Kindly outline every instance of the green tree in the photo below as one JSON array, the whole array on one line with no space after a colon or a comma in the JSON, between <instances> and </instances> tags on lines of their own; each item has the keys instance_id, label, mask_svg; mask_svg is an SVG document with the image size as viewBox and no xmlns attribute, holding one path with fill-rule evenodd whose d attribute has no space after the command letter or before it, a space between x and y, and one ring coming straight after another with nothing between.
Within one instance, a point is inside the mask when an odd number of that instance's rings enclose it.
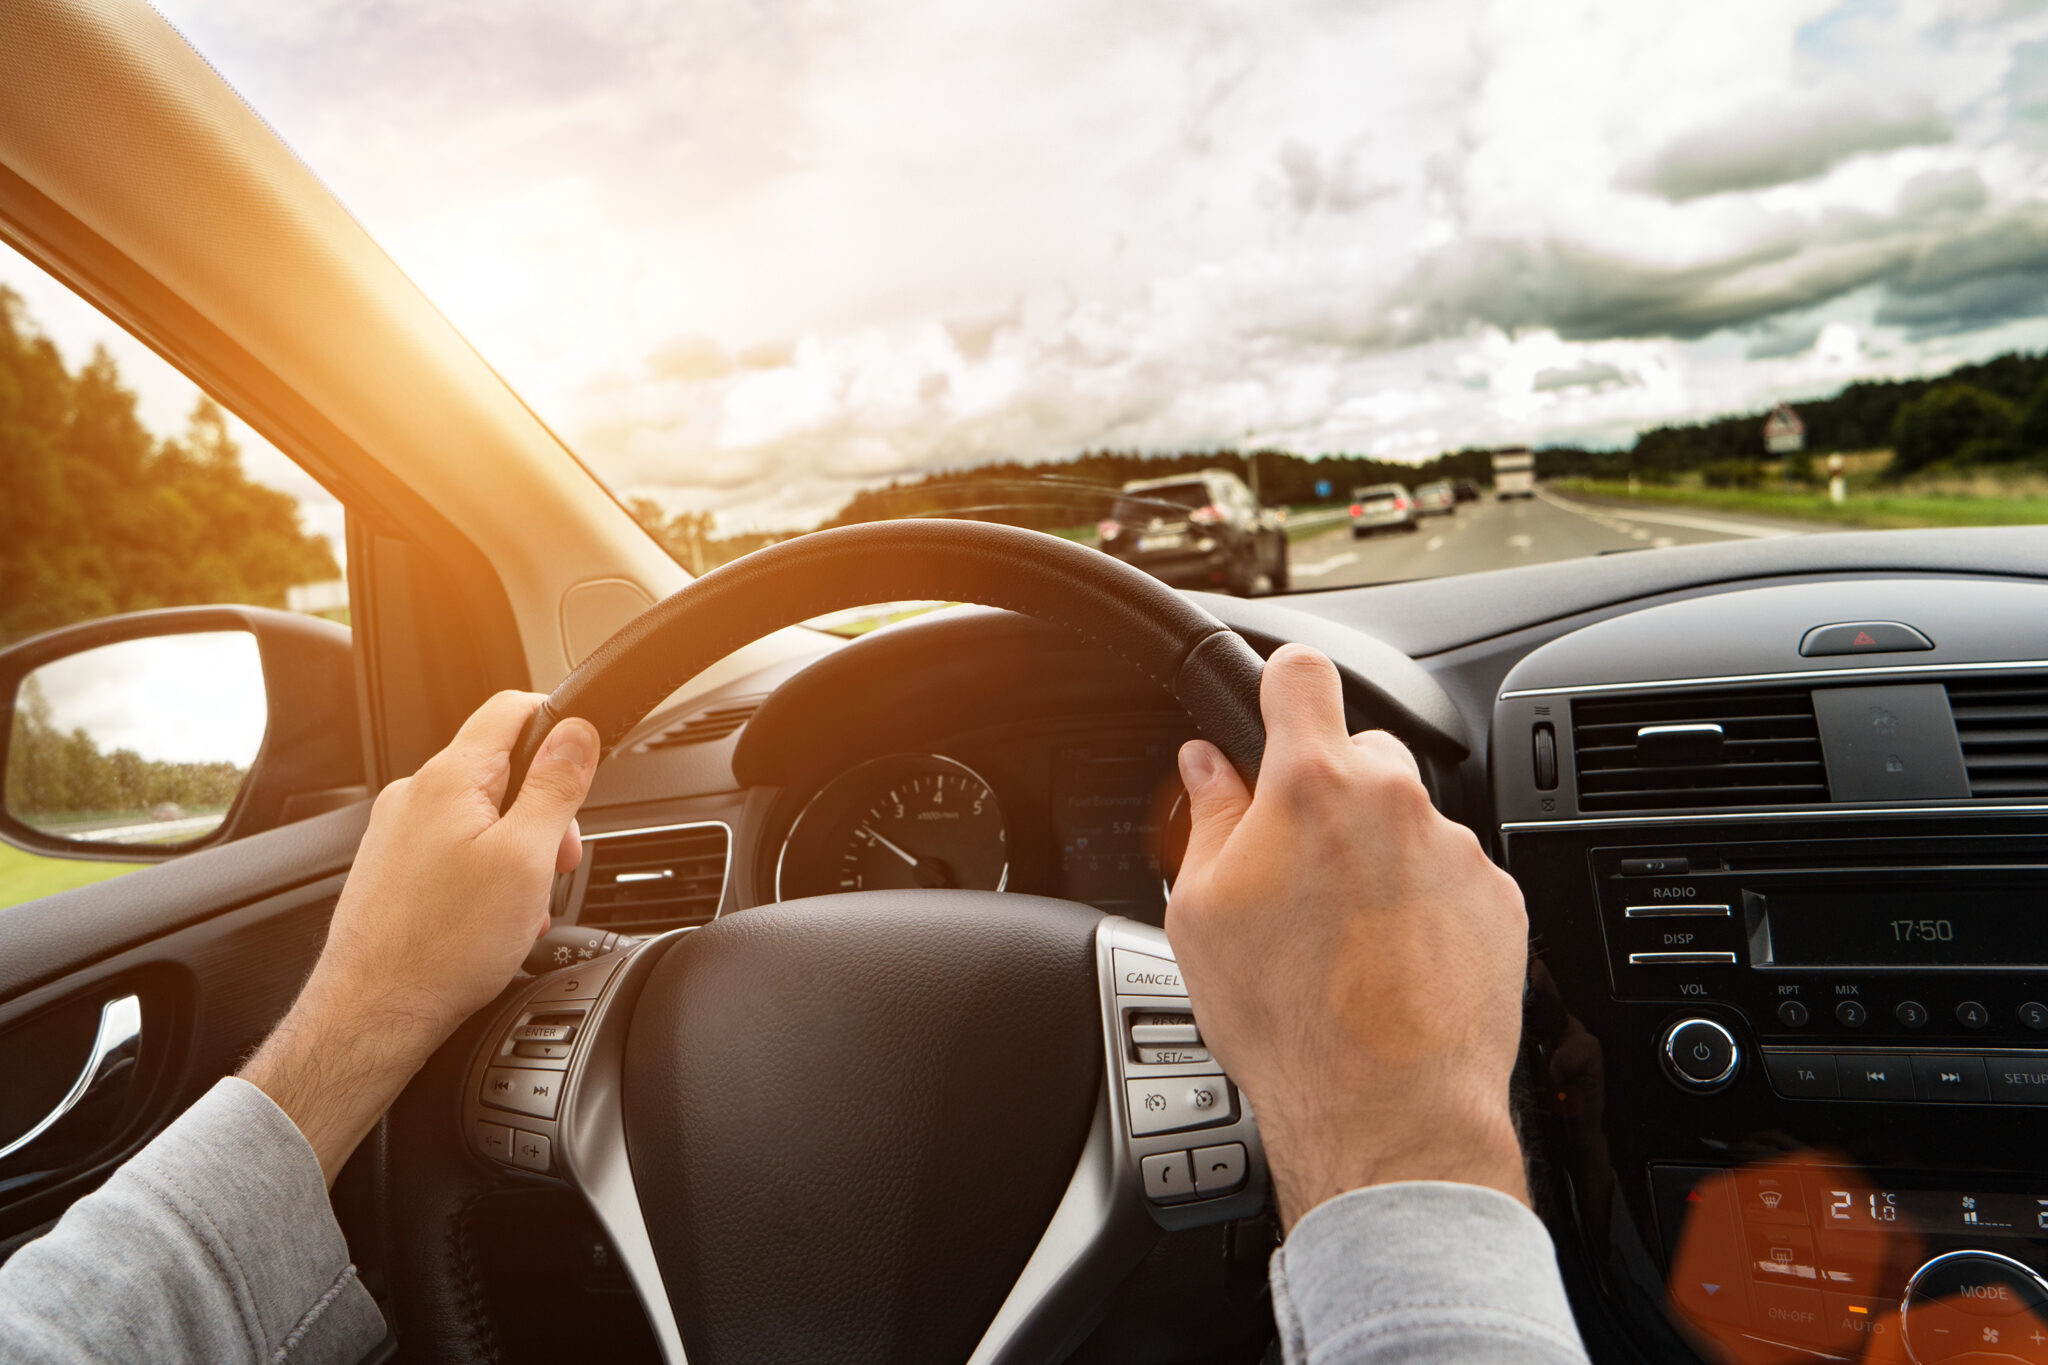
<instances>
[{"instance_id":1,"label":"green tree","mask_svg":"<svg viewBox=\"0 0 2048 1365\"><path fill-rule=\"evenodd\" d=\"M1899 478L1941 462L1966 463L2009 458L2019 416L2010 400L1967 383L1945 383L1900 406L1890 432L1895 455L1889 474Z\"/></svg>"},{"instance_id":2,"label":"green tree","mask_svg":"<svg viewBox=\"0 0 2048 1365\"><path fill-rule=\"evenodd\" d=\"M100 348L74 374L29 319L20 296L0 285L0 644L78 621L139 609L225 601L283 607L288 587L338 576L339 568L326 538L305 533L294 498L249 479L219 407L202 395L181 438L159 442L144 427L112 357Z\"/></svg>"}]
</instances>

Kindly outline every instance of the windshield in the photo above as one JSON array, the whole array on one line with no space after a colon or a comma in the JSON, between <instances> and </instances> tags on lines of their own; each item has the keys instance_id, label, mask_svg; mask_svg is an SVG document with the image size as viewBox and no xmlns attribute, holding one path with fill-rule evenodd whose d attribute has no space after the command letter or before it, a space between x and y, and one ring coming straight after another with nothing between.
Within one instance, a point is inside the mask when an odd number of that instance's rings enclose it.
<instances>
[{"instance_id":1,"label":"windshield","mask_svg":"<svg viewBox=\"0 0 2048 1365\"><path fill-rule=\"evenodd\" d=\"M349 7L164 0L163 8L659 540L696 571L818 526L900 515L994 515L1106 547L1101 525L1144 519L1122 497L1126 484L1219 469L1247 490L1210 535L1213 566L1132 560L1187 585L1298 592L1608 553L1868 527L2042 521L2048 502L2048 14L2022 3L1517 6L1450 2L1242 7L875 3L828 15L802 6L405 5L360 23ZM1353 492L1453 483L1401 528L1353 526ZM1195 510L1209 493L1192 481L1144 490L1153 502Z\"/></svg>"}]
</instances>

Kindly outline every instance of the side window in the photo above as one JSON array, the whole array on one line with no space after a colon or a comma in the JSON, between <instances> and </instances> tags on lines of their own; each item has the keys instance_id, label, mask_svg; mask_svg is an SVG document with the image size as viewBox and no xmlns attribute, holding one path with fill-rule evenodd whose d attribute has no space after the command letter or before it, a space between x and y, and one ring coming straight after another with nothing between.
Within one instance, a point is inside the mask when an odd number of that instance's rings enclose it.
<instances>
[{"instance_id":1,"label":"side window","mask_svg":"<svg viewBox=\"0 0 2048 1365\"><path fill-rule=\"evenodd\" d=\"M346 671L348 614L342 506L305 473L125 331L20 256L0 245L0 706L7 707L0 840L0 908L97 880L312 810L252 780L274 709L265 671L316 659L313 695L329 696L337 657ZM352 689L338 708L354 723Z\"/></svg>"}]
</instances>

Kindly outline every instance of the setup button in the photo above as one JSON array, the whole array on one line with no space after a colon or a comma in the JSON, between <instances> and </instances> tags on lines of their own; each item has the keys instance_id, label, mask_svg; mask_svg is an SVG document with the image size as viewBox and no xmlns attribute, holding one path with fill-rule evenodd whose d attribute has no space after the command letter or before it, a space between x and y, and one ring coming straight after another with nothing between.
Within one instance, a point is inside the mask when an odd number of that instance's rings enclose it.
<instances>
[{"instance_id":1,"label":"setup button","mask_svg":"<svg viewBox=\"0 0 2048 1365\"><path fill-rule=\"evenodd\" d=\"M1987 1057L1990 1097L1994 1102L2032 1104L2048 1104L2048 1058Z\"/></svg>"}]
</instances>

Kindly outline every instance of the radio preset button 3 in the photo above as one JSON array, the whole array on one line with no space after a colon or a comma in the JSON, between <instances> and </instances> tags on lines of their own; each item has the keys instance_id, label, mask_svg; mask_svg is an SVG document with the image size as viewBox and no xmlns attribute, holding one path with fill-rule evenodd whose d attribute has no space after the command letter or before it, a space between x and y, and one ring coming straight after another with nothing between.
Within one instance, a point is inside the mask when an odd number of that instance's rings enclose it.
<instances>
[{"instance_id":1,"label":"radio preset button 3","mask_svg":"<svg viewBox=\"0 0 2048 1365\"><path fill-rule=\"evenodd\" d=\"M1930 1016L1926 1007L1918 1001L1906 1000L1899 1003L1894 1010L1894 1017L1901 1026L1911 1029L1921 1028L1927 1023Z\"/></svg>"},{"instance_id":2,"label":"radio preset button 3","mask_svg":"<svg viewBox=\"0 0 2048 1365\"><path fill-rule=\"evenodd\" d=\"M1860 1028L1867 1022L1868 1014L1867 1009L1858 1000L1846 999L1839 1002L1835 1011L1836 1020L1842 1025L1851 1028Z\"/></svg>"}]
</instances>

